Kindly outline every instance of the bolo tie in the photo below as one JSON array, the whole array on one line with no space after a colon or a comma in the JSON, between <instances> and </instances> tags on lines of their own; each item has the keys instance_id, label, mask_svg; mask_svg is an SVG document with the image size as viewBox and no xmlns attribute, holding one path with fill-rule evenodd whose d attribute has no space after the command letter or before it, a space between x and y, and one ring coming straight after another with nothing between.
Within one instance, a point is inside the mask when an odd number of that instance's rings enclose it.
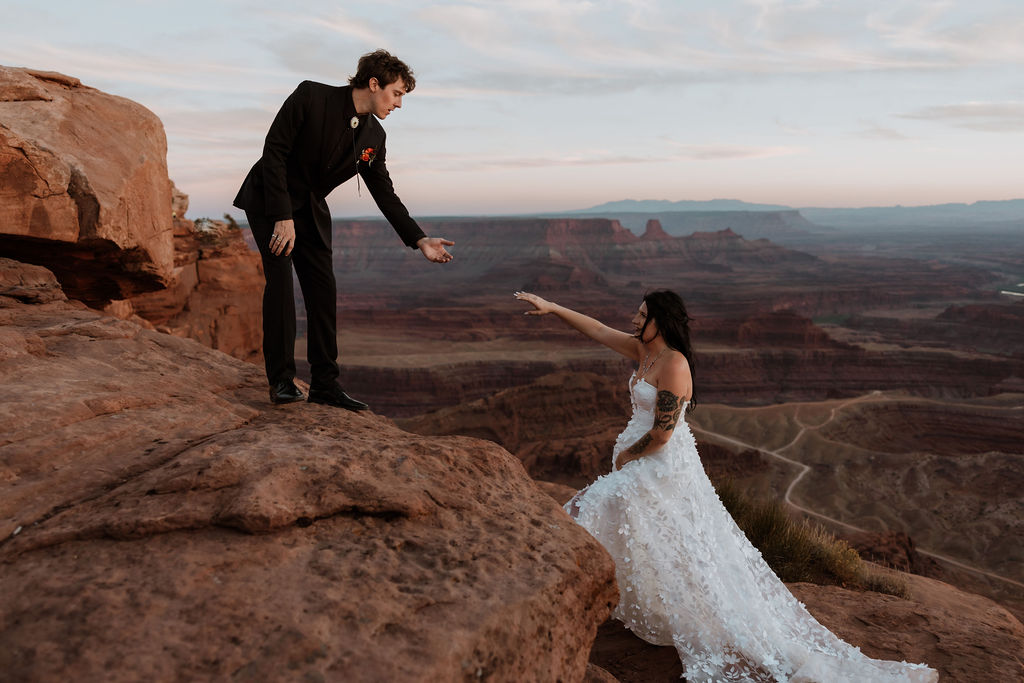
<instances>
[{"instance_id":1,"label":"bolo tie","mask_svg":"<svg viewBox=\"0 0 1024 683\"><path fill-rule=\"evenodd\" d=\"M357 182L357 193L360 198L361 196L361 187L359 169L358 165L359 159L359 154L356 147L356 130L360 124L359 116L353 116L350 121L350 126L352 138L352 146Z\"/></svg>"}]
</instances>

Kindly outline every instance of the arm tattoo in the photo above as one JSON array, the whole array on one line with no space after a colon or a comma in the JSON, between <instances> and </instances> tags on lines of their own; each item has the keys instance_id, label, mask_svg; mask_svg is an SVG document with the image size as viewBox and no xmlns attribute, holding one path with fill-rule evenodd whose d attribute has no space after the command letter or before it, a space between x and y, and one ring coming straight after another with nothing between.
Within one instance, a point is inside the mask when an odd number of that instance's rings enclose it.
<instances>
[{"instance_id":1,"label":"arm tattoo","mask_svg":"<svg viewBox=\"0 0 1024 683\"><path fill-rule=\"evenodd\" d=\"M652 441L652 438L649 432L643 435L634 445L629 448L626 452L632 455L639 455L649 446Z\"/></svg>"},{"instance_id":2,"label":"arm tattoo","mask_svg":"<svg viewBox=\"0 0 1024 683\"><path fill-rule=\"evenodd\" d=\"M683 403L682 398L665 389L657 393L656 402L656 414L654 427L669 432L673 430L681 417Z\"/></svg>"}]
</instances>

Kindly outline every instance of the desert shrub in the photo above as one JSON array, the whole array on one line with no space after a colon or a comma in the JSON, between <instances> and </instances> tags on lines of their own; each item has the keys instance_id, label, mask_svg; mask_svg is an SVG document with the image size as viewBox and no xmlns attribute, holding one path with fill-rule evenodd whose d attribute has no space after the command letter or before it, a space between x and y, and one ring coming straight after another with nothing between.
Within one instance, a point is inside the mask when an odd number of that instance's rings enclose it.
<instances>
[{"instance_id":1,"label":"desert shrub","mask_svg":"<svg viewBox=\"0 0 1024 683\"><path fill-rule=\"evenodd\" d=\"M781 502L772 500L754 500L745 495L729 480L716 483L716 489L721 500L740 528L773 570L785 582L802 581L870 590L906 597L906 586L896 576L872 569L865 564L854 549L820 525L806 520L796 520L790 516Z\"/></svg>"}]
</instances>

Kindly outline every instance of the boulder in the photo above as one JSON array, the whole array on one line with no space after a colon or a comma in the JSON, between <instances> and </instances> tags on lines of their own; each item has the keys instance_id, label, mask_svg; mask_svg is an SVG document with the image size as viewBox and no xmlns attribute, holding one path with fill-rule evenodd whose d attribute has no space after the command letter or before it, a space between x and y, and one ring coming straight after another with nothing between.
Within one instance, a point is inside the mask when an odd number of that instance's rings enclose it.
<instances>
[{"instance_id":1,"label":"boulder","mask_svg":"<svg viewBox=\"0 0 1024 683\"><path fill-rule=\"evenodd\" d=\"M914 542L909 535L901 531L893 531L877 532L863 531L845 533L844 538L858 553L865 560L901 571L941 579L945 578L941 565L931 557L918 552Z\"/></svg>"},{"instance_id":2,"label":"boulder","mask_svg":"<svg viewBox=\"0 0 1024 683\"><path fill-rule=\"evenodd\" d=\"M11 259L0 257L0 297L7 297L25 303L43 303L66 300L66 296L60 286L52 272L43 267L20 263Z\"/></svg>"},{"instance_id":3,"label":"boulder","mask_svg":"<svg viewBox=\"0 0 1024 683\"><path fill-rule=\"evenodd\" d=\"M820 623L873 658L925 663L938 670L941 681L1017 681L1024 675L1019 656L1024 644L1024 628L1013 615L989 599L961 591L947 584L920 576L900 574L910 590L907 600L878 593L804 583L788 584L790 589ZM611 620L600 626L590 657L591 663L605 670L623 683L648 683L679 680L682 668L675 648L652 645L635 636L619 622Z\"/></svg>"},{"instance_id":4,"label":"boulder","mask_svg":"<svg viewBox=\"0 0 1024 683\"><path fill-rule=\"evenodd\" d=\"M0 247L6 256L52 269L67 295L95 306L164 286L171 274L173 262L170 183L167 176L165 135L160 120L142 105L81 84L78 79L54 73L0 66Z\"/></svg>"},{"instance_id":5,"label":"boulder","mask_svg":"<svg viewBox=\"0 0 1024 683\"><path fill-rule=\"evenodd\" d=\"M205 345L250 362L261 361L262 333L261 297L264 281L260 256L248 246L238 224L204 218L193 221L184 217L188 207L188 196L173 187L174 266L167 287L109 304L105 310L122 318L137 316L160 331L197 340Z\"/></svg>"},{"instance_id":6,"label":"boulder","mask_svg":"<svg viewBox=\"0 0 1024 683\"><path fill-rule=\"evenodd\" d=\"M858 646L870 657L923 662L938 670L941 681L1002 681L1021 680L1024 675L1020 654L1024 649L1024 626L1008 611L988 598L965 592L937 580L909 574L899 574L908 586L908 599L871 592L854 591L832 586L820 586L803 583L790 585L791 590L820 622L842 638Z\"/></svg>"},{"instance_id":7,"label":"boulder","mask_svg":"<svg viewBox=\"0 0 1024 683\"><path fill-rule=\"evenodd\" d=\"M422 437L402 431L385 418L310 404L270 405L259 369L190 340L166 335L68 301L27 304L0 290L0 324L17 352L0 359L0 478L6 490L0 500L0 668L9 680L106 681L224 679L384 681L388 680L583 680L595 631L617 601L613 564L603 549L534 484L516 458L493 443L466 437Z\"/></svg>"},{"instance_id":8,"label":"boulder","mask_svg":"<svg viewBox=\"0 0 1024 683\"><path fill-rule=\"evenodd\" d=\"M82 85L78 79L48 72L0 67L0 246L6 256L48 267L57 277L67 295L121 318L179 336L187 336L244 360L259 360L262 337L259 293L263 285L260 257L246 245L237 224L203 219L197 222L187 219L188 199L167 177L165 137L160 119L141 105Z\"/></svg>"}]
</instances>

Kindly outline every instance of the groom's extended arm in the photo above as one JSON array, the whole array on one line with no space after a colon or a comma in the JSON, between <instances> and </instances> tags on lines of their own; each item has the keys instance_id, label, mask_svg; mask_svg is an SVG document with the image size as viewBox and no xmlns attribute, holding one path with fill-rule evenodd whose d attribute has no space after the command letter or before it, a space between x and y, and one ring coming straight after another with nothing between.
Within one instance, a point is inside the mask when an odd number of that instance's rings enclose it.
<instances>
[{"instance_id":1,"label":"groom's extended arm","mask_svg":"<svg viewBox=\"0 0 1024 683\"><path fill-rule=\"evenodd\" d=\"M398 234L405 244L411 248L419 248L426 258L434 262L444 263L450 261L453 257L444 247L454 245L451 241L441 238L432 238L425 235L395 192L393 184L386 166L386 144L382 142L373 161L367 164L361 172L370 193L381 212Z\"/></svg>"},{"instance_id":2,"label":"groom's extended arm","mask_svg":"<svg viewBox=\"0 0 1024 683\"><path fill-rule=\"evenodd\" d=\"M682 418L685 397L689 395L691 381L687 362L684 357L681 363L675 362L663 368L659 374L654 423L649 431L642 436L631 446L619 454L616 460L616 469L620 469L629 462L641 458L658 450L668 442L676 426Z\"/></svg>"},{"instance_id":3,"label":"groom's extended arm","mask_svg":"<svg viewBox=\"0 0 1024 683\"><path fill-rule=\"evenodd\" d=\"M382 142L372 162L364 162L360 172L372 197L383 215L393 227L405 244L411 248L416 248L418 240L426 236L395 192L393 184L386 166L386 143Z\"/></svg>"}]
</instances>

